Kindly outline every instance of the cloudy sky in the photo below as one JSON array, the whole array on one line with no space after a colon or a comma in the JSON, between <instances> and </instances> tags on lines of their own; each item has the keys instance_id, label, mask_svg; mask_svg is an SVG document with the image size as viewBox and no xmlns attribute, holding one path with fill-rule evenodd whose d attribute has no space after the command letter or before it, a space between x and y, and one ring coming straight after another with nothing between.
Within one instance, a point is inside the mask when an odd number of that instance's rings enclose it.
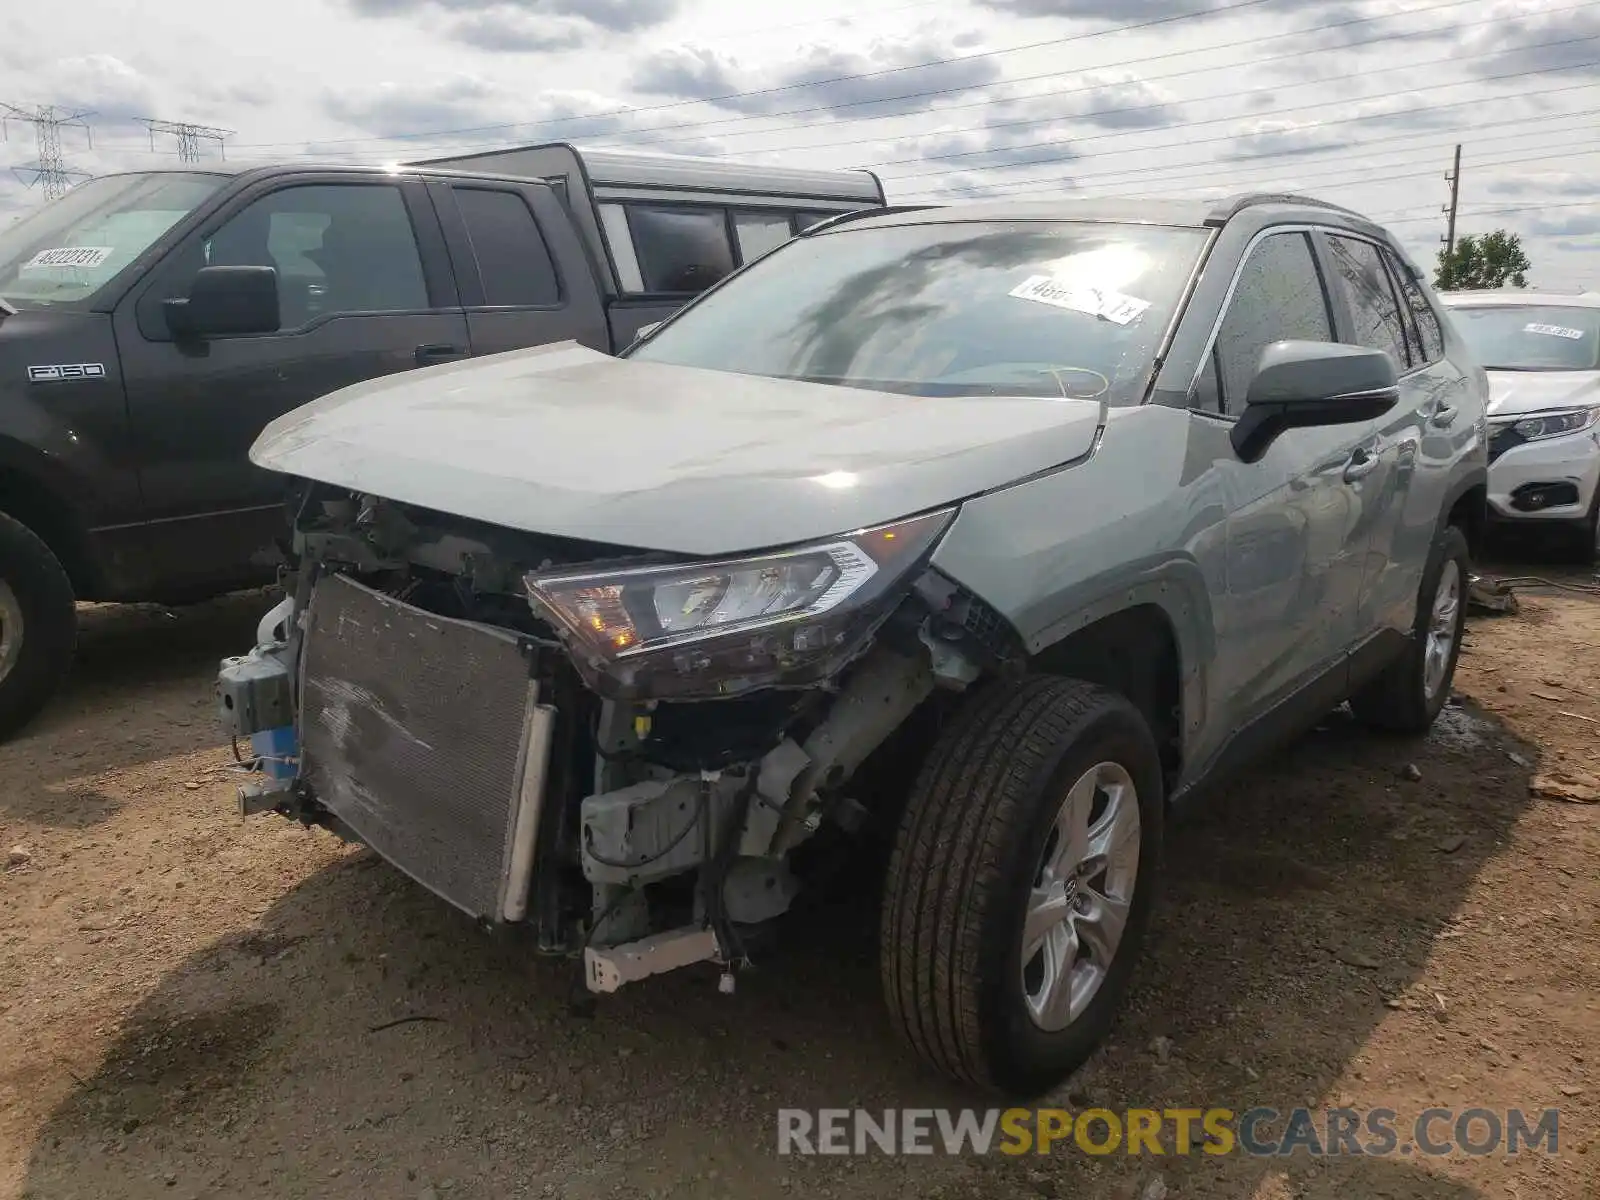
<instances>
[{"instance_id":1,"label":"cloudy sky","mask_svg":"<svg viewBox=\"0 0 1600 1200\"><path fill-rule=\"evenodd\" d=\"M1461 232L1507 227L1522 234L1539 286L1600 288L1600 4L1578 0L823 0L799 7L714 0L276 0L271 5L178 0L138 7L110 0L60 0L11 8L0 53L1 102L92 109L88 128L62 131L68 165L91 173L176 163L172 139L150 141L139 116L227 127L229 159L282 160L337 157L379 162L559 138L815 166L873 166L895 201L945 200L968 195L1176 195L1292 187L1355 207L1391 225L1429 265L1439 244L1452 146L1463 143ZM0 163L20 166L34 157L32 128L9 121ZM40 201L9 171L0 180L0 222Z\"/></svg>"}]
</instances>

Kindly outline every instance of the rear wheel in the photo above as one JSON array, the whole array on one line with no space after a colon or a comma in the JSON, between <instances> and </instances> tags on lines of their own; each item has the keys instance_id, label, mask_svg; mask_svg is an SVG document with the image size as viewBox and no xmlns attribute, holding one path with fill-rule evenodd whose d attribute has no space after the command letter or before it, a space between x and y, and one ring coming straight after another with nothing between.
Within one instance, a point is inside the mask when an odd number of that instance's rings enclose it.
<instances>
[{"instance_id":1,"label":"rear wheel","mask_svg":"<svg viewBox=\"0 0 1600 1200\"><path fill-rule=\"evenodd\" d=\"M1162 764L1147 722L1125 698L1094 685L1064 678L1038 677L994 684L972 698L936 743L914 787L897 836L886 881L880 937L884 991L892 1019L915 1052L940 1071L963 1082L1022 1097L1041 1094L1083 1065L1110 1028L1141 947L1159 872L1164 808Z\"/></svg>"},{"instance_id":2,"label":"rear wheel","mask_svg":"<svg viewBox=\"0 0 1600 1200\"><path fill-rule=\"evenodd\" d=\"M1380 675L1350 699L1355 716L1372 727L1403 734L1421 734L1428 730L1447 700L1460 649L1465 622L1470 559L1466 537L1460 528L1448 525L1436 538L1422 579L1414 628L1408 649Z\"/></svg>"},{"instance_id":3,"label":"rear wheel","mask_svg":"<svg viewBox=\"0 0 1600 1200\"><path fill-rule=\"evenodd\" d=\"M48 547L30 529L0 512L0 737L8 736L31 720L46 704L67 673L72 659L76 632L74 593L65 571Z\"/></svg>"}]
</instances>

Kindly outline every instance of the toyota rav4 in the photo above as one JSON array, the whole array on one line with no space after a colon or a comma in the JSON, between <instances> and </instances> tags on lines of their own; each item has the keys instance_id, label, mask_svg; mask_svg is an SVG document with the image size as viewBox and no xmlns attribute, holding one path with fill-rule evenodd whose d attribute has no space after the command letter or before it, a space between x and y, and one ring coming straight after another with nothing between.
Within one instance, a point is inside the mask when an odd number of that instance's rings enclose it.
<instances>
[{"instance_id":1,"label":"toyota rav4","mask_svg":"<svg viewBox=\"0 0 1600 1200\"><path fill-rule=\"evenodd\" d=\"M1349 211L1300 197L1253 196L1226 202L1086 202L885 210L818 225L708 291L617 359L569 343L432 368L341 389L275 421L255 443L252 461L297 480L292 575L253 652L222 664L219 703L253 768L240 807L325 826L364 844L447 902L550 953L573 955L598 993L696 962L718 965L724 988L840 848L882 831L881 965L888 1008L911 1048L951 1077L1016 1095L1038 1094L1078 1067L1105 1033L1127 989L1160 877L1169 808L1345 701L1372 727L1418 735L1446 703L1463 628L1469 540L1485 516L1487 384L1415 267L1385 230Z\"/></svg>"}]
</instances>

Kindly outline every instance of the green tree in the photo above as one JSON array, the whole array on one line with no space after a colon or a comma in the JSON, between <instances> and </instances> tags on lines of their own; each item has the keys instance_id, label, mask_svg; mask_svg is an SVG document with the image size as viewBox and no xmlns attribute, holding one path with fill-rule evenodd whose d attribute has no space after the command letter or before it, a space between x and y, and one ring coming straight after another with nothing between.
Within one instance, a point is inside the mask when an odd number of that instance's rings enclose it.
<instances>
[{"instance_id":1,"label":"green tree","mask_svg":"<svg viewBox=\"0 0 1600 1200\"><path fill-rule=\"evenodd\" d=\"M1440 291L1460 291L1502 288L1508 281L1515 287L1526 287L1526 273L1532 267L1521 246L1519 236L1504 230L1498 230L1478 237L1464 235L1457 240L1453 251L1440 250L1434 285Z\"/></svg>"}]
</instances>

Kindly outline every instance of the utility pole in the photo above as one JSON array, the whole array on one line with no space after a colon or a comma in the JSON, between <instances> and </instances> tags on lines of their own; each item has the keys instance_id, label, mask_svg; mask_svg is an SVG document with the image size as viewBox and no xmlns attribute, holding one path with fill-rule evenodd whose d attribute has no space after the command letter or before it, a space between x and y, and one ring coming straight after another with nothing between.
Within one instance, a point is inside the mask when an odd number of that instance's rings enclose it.
<instances>
[{"instance_id":1,"label":"utility pole","mask_svg":"<svg viewBox=\"0 0 1600 1200\"><path fill-rule=\"evenodd\" d=\"M1451 188L1449 205L1444 211L1448 214L1447 233L1445 239L1447 259L1453 252L1455 237L1461 166L1461 145L1457 144L1454 149L1454 167L1445 177Z\"/></svg>"},{"instance_id":2,"label":"utility pole","mask_svg":"<svg viewBox=\"0 0 1600 1200\"><path fill-rule=\"evenodd\" d=\"M85 119L93 114L87 110L70 110L52 105L23 106L0 102L0 127L9 141L9 125L13 120L29 123L33 128L37 151L37 162L13 168L15 174L31 186L40 185L47 200L57 199L69 190L74 176L87 177L88 173L67 168L62 154L60 130L67 127L82 128L92 149L92 133Z\"/></svg>"},{"instance_id":3,"label":"utility pole","mask_svg":"<svg viewBox=\"0 0 1600 1200\"><path fill-rule=\"evenodd\" d=\"M202 140L213 140L217 144L219 156L225 158L224 138L233 135L230 130L184 122L176 122L147 118L138 118L149 130L152 151L155 146L154 138L157 133L172 135L177 139L179 161L184 162L198 162L201 158L199 145Z\"/></svg>"}]
</instances>

